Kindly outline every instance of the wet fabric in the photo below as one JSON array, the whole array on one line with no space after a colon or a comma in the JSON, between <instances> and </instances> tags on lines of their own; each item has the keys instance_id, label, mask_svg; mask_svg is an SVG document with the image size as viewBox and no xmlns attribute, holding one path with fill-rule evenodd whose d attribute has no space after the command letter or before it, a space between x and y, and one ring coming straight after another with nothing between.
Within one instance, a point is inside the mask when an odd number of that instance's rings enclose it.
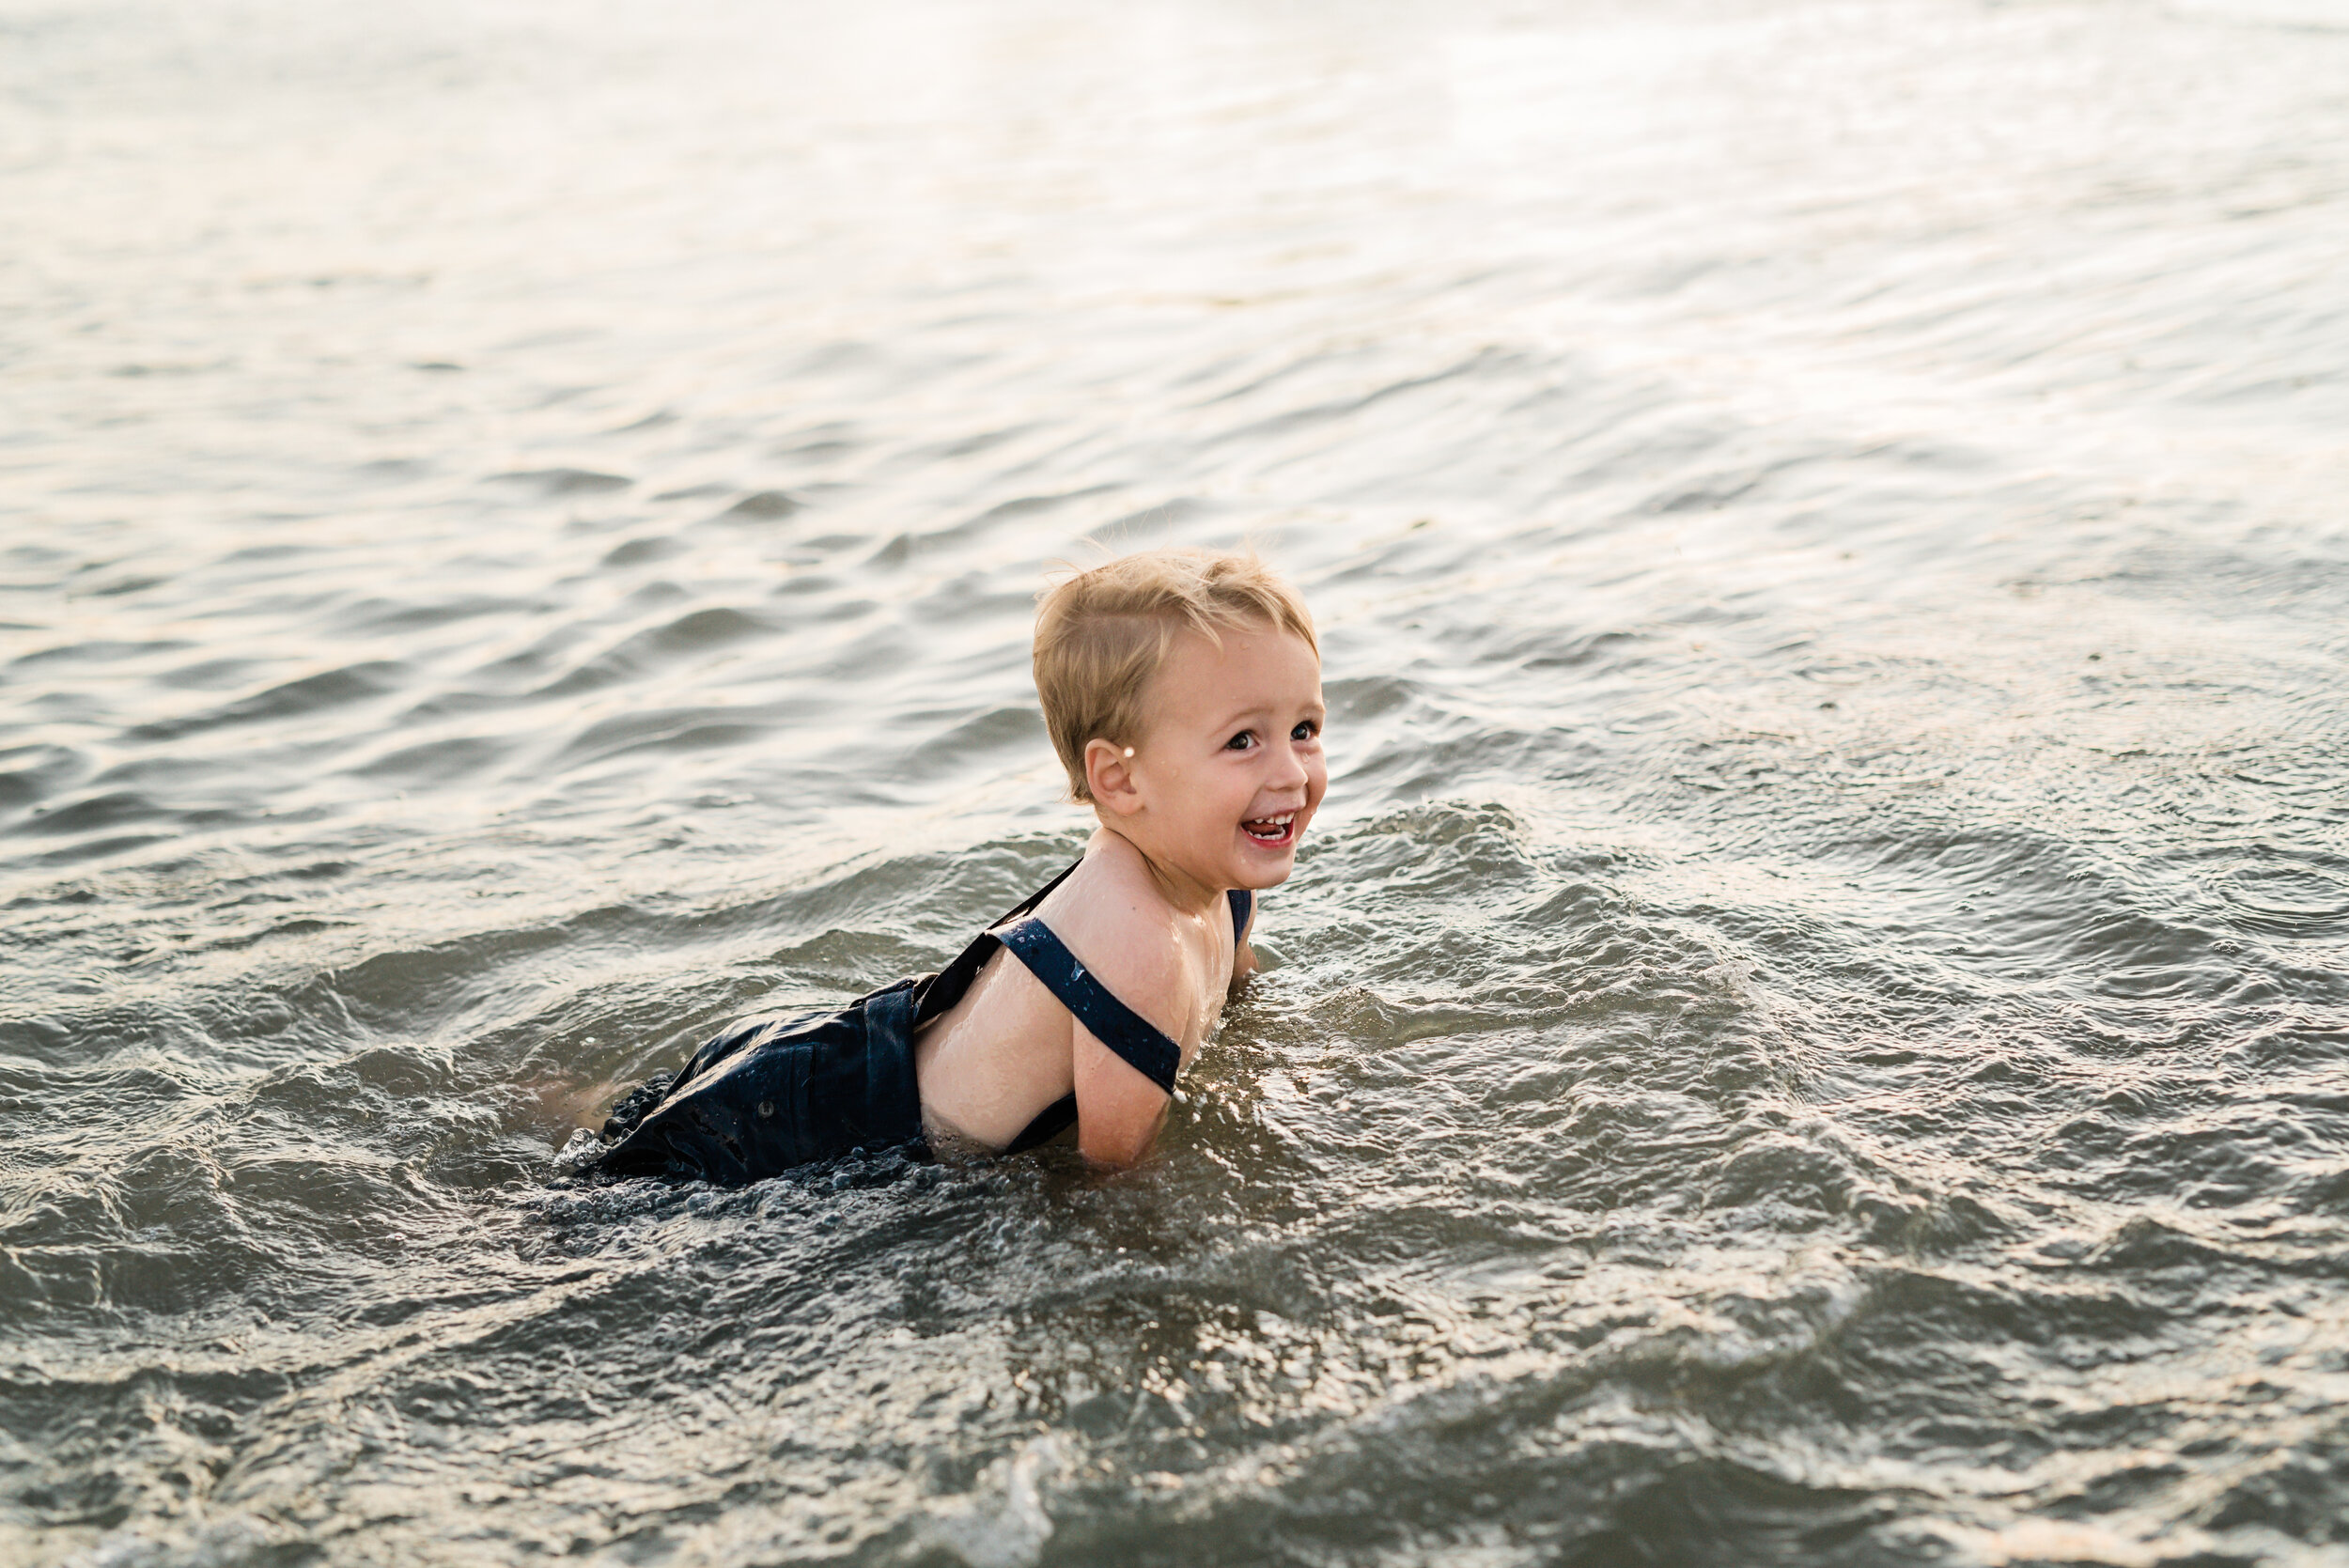
<instances>
[{"instance_id":1,"label":"wet fabric","mask_svg":"<svg viewBox=\"0 0 2349 1568\"><path fill-rule=\"evenodd\" d=\"M918 1141L923 1128L911 1050L916 982L907 979L831 1013L789 1018L752 1018L732 1026L701 1047L673 1080L655 1079L617 1105L603 1135L615 1141L597 1163L606 1172L740 1186L789 1169L855 1152L903 1146Z\"/></svg>"},{"instance_id":2,"label":"wet fabric","mask_svg":"<svg viewBox=\"0 0 2349 1568\"><path fill-rule=\"evenodd\" d=\"M1015 954L1102 1042L1171 1094L1180 1062L1179 1046L1135 1014L1090 975L1042 922L1025 917L1074 870L1073 864L1001 918L938 973L901 980L831 1012L742 1019L705 1043L676 1076L658 1075L616 1103L601 1132L611 1145L594 1164L605 1173L738 1186L844 1155L895 1148L926 1153L913 1046L919 1030L957 1003L999 945ZM1005 1152L1033 1149L1077 1121L1074 1094L1047 1108ZM1236 939L1247 925L1250 894L1230 893Z\"/></svg>"}]
</instances>

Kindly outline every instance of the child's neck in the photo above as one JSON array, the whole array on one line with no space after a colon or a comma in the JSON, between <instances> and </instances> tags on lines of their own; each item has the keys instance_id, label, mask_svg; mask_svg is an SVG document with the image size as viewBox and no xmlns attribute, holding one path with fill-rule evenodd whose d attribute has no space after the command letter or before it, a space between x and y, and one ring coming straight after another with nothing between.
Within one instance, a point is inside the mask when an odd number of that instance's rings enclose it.
<instances>
[{"instance_id":1,"label":"child's neck","mask_svg":"<svg viewBox=\"0 0 2349 1568\"><path fill-rule=\"evenodd\" d=\"M1113 839L1134 857L1161 898L1176 912L1202 919L1223 899L1225 889L1209 885L1188 874L1169 859L1155 854L1135 837L1106 821L1100 821L1089 849Z\"/></svg>"}]
</instances>

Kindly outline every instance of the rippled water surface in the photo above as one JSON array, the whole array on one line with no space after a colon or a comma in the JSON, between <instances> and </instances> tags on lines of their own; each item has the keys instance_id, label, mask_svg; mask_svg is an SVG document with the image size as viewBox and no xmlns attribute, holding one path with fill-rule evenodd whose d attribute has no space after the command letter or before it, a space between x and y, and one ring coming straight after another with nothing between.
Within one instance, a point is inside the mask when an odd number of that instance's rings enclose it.
<instances>
[{"instance_id":1,"label":"rippled water surface","mask_svg":"<svg viewBox=\"0 0 2349 1568\"><path fill-rule=\"evenodd\" d=\"M682 1565L2349 1563L2349 14L2329 0L2078 4L907 4L0 0L0 1558L31 1564L466 1563L557 1556ZM1333 783L1322 827L1262 924L1273 969L1235 1007L1144 1172L1100 1182L1057 1152L971 1172L865 1164L732 1192L566 1183L551 1153L624 1086L741 1012L832 1000L941 960L1078 845L1026 676L1031 598L1050 562L1145 544L1250 540L1290 571L1325 623Z\"/></svg>"}]
</instances>

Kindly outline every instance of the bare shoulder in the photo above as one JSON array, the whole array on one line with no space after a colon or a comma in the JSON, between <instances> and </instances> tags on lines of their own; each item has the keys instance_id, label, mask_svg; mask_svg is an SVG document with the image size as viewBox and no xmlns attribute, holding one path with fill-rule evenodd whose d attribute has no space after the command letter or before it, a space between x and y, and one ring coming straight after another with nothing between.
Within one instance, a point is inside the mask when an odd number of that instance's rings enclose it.
<instances>
[{"instance_id":1,"label":"bare shoulder","mask_svg":"<svg viewBox=\"0 0 2349 1568\"><path fill-rule=\"evenodd\" d=\"M1077 958L1120 1001L1174 1038L1182 1039L1193 1011L1194 966L1182 937L1179 916L1158 893L1136 856L1112 849L1089 853L1082 866L1040 908L1039 914Z\"/></svg>"}]
</instances>

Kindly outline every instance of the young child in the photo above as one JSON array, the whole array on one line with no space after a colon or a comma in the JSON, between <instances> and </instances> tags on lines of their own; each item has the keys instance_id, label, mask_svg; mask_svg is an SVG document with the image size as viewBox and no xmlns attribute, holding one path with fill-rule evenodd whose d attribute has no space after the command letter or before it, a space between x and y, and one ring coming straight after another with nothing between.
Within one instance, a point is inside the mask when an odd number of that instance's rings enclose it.
<instances>
[{"instance_id":1,"label":"young child","mask_svg":"<svg viewBox=\"0 0 2349 1568\"><path fill-rule=\"evenodd\" d=\"M832 1014L740 1022L703 1046L676 1079L657 1078L622 1099L605 1126L604 1172L739 1184L855 1150L911 1145L932 1152L1019 1152L1074 1128L1085 1157L1107 1167L1132 1165L1150 1149L1179 1073L1217 1024L1226 994L1255 967L1247 943L1255 892L1283 882L1327 785L1317 640L1298 595L1252 557L1168 551L1136 553L1068 578L1041 598L1033 661L1047 725L1076 800L1092 806L1097 824L1081 860L997 922L940 973L896 983Z\"/></svg>"}]
</instances>

